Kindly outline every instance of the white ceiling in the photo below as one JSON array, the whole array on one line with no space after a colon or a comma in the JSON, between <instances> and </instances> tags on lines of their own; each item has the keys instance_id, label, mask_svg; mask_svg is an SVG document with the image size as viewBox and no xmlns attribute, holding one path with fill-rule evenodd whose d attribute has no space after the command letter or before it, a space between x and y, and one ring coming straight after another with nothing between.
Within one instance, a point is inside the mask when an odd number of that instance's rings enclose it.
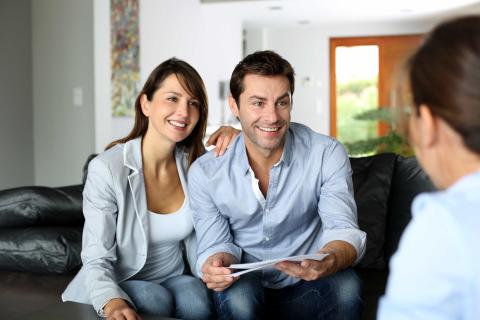
<instances>
[{"instance_id":1,"label":"white ceiling","mask_svg":"<svg viewBox=\"0 0 480 320\"><path fill-rule=\"evenodd\" d=\"M241 19L246 27L275 27L299 25L319 25L331 23L356 23L366 21L374 22L379 21L403 21L436 18L458 14L467 14L473 12L480 13L480 0L404 0L400 1L384 0L201 0L203 9L210 13L230 16L236 19Z\"/></svg>"}]
</instances>

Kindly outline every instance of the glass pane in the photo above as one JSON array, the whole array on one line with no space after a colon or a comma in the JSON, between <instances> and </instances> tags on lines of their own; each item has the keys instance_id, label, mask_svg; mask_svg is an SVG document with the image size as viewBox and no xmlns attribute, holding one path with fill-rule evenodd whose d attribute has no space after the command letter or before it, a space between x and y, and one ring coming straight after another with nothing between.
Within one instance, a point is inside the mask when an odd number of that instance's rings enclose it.
<instances>
[{"instance_id":1,"label":"glass pane","mask_svg":"<svg viewBox=\"0 0 480 320\"><path fill-rule=\"evenodd\" d=\"M336 111L337 139L343 143L351 143L356 141L374 138L378 136L376 121L355 120L354 117L369 110L376 109L378 105L378 85L379 51L378 46L372 45L365 46L337 47L335 52L336 56L336 80L337 98Z\"/></svg>"}]
</instances>

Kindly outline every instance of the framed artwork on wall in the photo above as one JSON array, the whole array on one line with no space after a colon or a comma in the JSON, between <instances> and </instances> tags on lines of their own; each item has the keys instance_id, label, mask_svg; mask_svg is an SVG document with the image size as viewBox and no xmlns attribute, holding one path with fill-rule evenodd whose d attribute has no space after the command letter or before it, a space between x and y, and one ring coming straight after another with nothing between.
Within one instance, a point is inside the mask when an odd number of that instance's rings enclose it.
<instances>
[{"instance_id":1,"label":"framed artwork on wall","mask_svg":"<svg viewBox=\"0 0 480 320\"><path fill-rule=\"evenodd\" d=\"M139 0L111 0L111 14L110 18L111 30L111 81L112 116L134 116L135 111L134 109L135 99L140 89L139 44Z\"/></svg>"}]
</instances>

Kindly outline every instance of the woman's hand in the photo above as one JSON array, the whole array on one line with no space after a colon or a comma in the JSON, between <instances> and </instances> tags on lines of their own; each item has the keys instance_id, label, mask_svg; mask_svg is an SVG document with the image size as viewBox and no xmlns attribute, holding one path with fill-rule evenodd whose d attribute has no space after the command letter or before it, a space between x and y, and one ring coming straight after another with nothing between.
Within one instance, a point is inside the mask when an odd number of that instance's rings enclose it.
<instances>
[{"instance_id":1,"label":"woman's hand","mask_svg":"<svg viewBox=\"0 0 480 320\"><path fill-rule=\"evenodd\" d=\"M230 144L234 137L238 135L241 131L234 128L230 126L220 126L220 128L215 131L210 137L207 142L207 146L215 145L214 153L216 157L223 155Z\"/></svg>"},{"instance_id":2,"label":"woman's hand","mask_svg":"<svg viewBox=\"0 0 480 320\"><path fill-rule=\"evenodd\" d=\"M109 301L104 307L104 313L107 319L108 320L141 320L140 316L136 313L134 309L132 309L124 299L116 298Z\"/></svg>"}]
</instances>

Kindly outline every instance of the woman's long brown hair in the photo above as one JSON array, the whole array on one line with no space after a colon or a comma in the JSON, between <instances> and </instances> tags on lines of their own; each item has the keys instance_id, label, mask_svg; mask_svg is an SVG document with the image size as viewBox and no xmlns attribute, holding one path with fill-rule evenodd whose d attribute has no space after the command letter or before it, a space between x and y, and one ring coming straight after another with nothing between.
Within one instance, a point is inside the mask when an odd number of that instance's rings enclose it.
<instances>
[{"instance_id":1,"label":"woman's long brown hair","mask_svg":"<svg viewBox=\"0 0 480 320\"><path fill-rule=\"evenodd\" d=\"M409 79L411 86L414 111L418 113L420 105L426 105L434 115L440 117L460 134L465 144L471 151L480 154L480 15L459 18L443 23L433 30L422 45L411 58L408 65Z\"/></svg>"},{"instance_id":2,"label":"woman's long brown hair","mask_svg":"<svg viewBox=\"0 0 480 320\"><path fill-rule=\"evenodd\" d=\"M184 146L188 154L188 159L189 167L204 151L203 138L205 134L207 124L208 108L208 100L205 87L203 81L198 73L192 66L185 62L175 58L171 58L158 65L150 74L141 91L138 95L135 102L135 121L134 126L130 132L126 137L111 142L106 148L106 150L118 144L125 143L136 138L144 136L147 131L148 125L148 119L142 112L140 101L143 94L145 94L148 100L151 101L155 93L165 79L172 74L175 74L183 88L193 97L199 101L199 119L195 127L189 136L178 144Z\"/></svg>"}]
</instances>

